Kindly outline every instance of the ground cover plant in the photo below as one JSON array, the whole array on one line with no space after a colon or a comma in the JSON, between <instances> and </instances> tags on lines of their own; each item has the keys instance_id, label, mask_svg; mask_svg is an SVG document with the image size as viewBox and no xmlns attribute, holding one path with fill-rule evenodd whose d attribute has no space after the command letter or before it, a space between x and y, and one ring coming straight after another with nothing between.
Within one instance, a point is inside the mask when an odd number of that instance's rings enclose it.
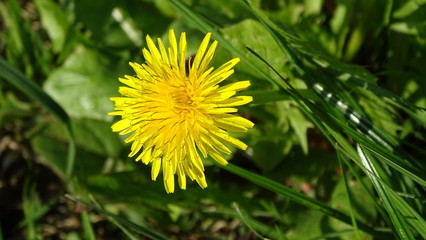
<instances>
[{"instance_id":1,"label":"ground cover plant","mask_svg":"<svg viewBox=\"0 0 426 240\"><path fill-rule=\"evenodd\" d=\"M0 6L0 239L426 239L425 161L426 157L426 2L418 0L368 1L342 0L236 0L232 1L162 0L95 0L3 0ZM159 99L167 102L170 95L175 104L173 110L203 127L199 130L183 130L188 126L174 115L174 122L145 124L153 109L162 110L157 115L172 117ZM123 87L123 83L135 89L142 89L139 80L155 82L161 72L167 84L144 87L141 95ZM122 97L147 98L152 93L151 98L133 108ZM190 82L201 80L187 91L185 74L189 74L194 68ZM211 99L190 95L200 89L210 93ZM186 54L181 54L182 44L181 32L186 34ZM132 133L138 133L130 143L124 142ZM196 57L206 55L210 62ZM220 70L208 72L210 66Z\"/></svg>"}]
</instances>

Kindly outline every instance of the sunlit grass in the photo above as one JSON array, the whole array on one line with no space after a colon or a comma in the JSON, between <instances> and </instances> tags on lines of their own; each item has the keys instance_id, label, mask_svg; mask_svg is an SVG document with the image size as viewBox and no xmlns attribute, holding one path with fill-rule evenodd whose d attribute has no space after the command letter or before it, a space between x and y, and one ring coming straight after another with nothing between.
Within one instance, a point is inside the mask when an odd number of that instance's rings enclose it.
<instances>
[{"instance_id":1,"label":"sunlit grass","mask_svg":"<svg viewBox=\"0 0 426 240\"><path fill-rule=\"evenodd\" d=\"M17 238L38 239L46 238L75 239L167 239L198 238L237 239L241 238L304 239L338 238L343 239L426 239L425 204L425 147L426 107L425 71L426 53L424 4L417 1L248 1L111 1L62 1L44 0L26 1L8 0L0 3L0 73L0 173L1 239ZM208 158L203 159L209 188L201 189L189 181L186 188L167 195L161 181L152 182L149 169L127 157L131 146L122 143L125 138L112 132L111 125L119 119L106 114L114 109L108 98L117 96L118 78L131 72L128 62L145 62L140 50L147 46L143 36L166 39L170 29L188 34L188 56L194 56L203 37L209 32L219 44L212 65L216 67L233 58L241 59L229 83L249 80L252 86L238 95L253 96L253 102L239 108L239 114L256 124L248 133L231 135L249 145L245 152L228 145L232 152L225 167Z\"/></svg>"}]
</instances>

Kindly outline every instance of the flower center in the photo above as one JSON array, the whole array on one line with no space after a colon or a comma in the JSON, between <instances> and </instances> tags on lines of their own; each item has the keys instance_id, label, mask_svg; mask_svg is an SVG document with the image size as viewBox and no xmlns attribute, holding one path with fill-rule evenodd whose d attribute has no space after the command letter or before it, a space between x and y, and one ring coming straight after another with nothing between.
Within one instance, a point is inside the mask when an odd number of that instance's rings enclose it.
<instances>
[{"instance_id":1,"label":"flower center","mask_svg":"<svg viewBox=\"0 0 426 240\"><path fill-rule=\"evenodd\" d=\"M203 99L202 97L198 97L192 90L182 86L183 87L177 87L172 90L169 94L169 102L171 110L177 114L191 114L191 115L197 110L200 103Z\"/></svg>"}]
</instances>

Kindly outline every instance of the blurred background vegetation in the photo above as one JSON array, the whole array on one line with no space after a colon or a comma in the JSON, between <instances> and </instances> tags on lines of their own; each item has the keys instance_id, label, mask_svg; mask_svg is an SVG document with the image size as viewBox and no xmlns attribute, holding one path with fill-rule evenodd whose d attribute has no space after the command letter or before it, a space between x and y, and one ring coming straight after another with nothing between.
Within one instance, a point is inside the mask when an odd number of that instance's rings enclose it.
<instances>
[{"instance_id":1,"label":"blurred background vegetation","mask_svg":"<svg viewBox=\"0 0 426 240\"><path fill-rule=\"evenodd\" d=\"M426 239L425 207L426 47L426 0L255 0L251 1L153 0L0 0L0 239L337 239ZM109 128L116 119L106 114L114 108L108 97L118 96L118 77L133 73L128 61L144 62L141 50L145 45L145 36L166 38L169 28L188 33L188 56L193 55L206 32L210 31L220 45L213 63L217 67L234 56L242 59L230 81L251 80L252 86L242 94L254 96L253 103L240 108L240 114L257 124L247 134L237 135L250 146L246 152L234 151L228 167L218 167L205 160L208 188L203 190L192 182L186 190L167 195L161 181L151 182L149 168L128 158L129 147Z\"/></svg>"}]
</instances>

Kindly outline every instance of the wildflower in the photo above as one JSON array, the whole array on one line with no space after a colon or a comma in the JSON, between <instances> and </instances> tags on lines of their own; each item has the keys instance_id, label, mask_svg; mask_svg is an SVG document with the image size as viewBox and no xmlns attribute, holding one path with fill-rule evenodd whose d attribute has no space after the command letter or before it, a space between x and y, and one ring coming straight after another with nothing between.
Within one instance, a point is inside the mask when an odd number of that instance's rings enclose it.
<instances>
[{"instance_id":1,"label":"wildflower","mask_svg":"<svg viewBox=\"0 0 426 240\"><path fill-rule=\"evenodd\" d=\"M250 120L230 114L238 111L234 107L246 104L252 101L252 96L234 96L237 92L250 86L250 81L241 81L221 86L217 85L234 73L233 67L239 62L239 58L234 58L215 70L209 66L217 46L217 40L208 47L210 41L211 33L206 34L190 66L186 61L186 34L182 33L178 44L173 30L169 30L168 48L166 49L161 39L158 39L158 48L148 35L146 39L148 49L143 49L145 64L129 63L137 75L118 79L127 87L120 87L119 92L124 96L111 98L115 103L114 111L109 115L118 115L123 118L112 126L112 130L123 135L132 133L124 142L128 143L132 141L130 158L137 154L136 161L141 161L146 164L152 163L151 177L154 181L162 168L165 189L168 194L174 192L175 180L175 173L178 177L178 182L181 189L186 189L186 176L195 181L203 188L207 187L204 171L204 166L199 153L205 158L209 155L218 162L225 165L227 162L220 152L230 155L231 151L225 144L245 150L248 146L236 138L231 137L227 131L240 132L245 132L254 125Z\"/></svg>"}]
</instances>

